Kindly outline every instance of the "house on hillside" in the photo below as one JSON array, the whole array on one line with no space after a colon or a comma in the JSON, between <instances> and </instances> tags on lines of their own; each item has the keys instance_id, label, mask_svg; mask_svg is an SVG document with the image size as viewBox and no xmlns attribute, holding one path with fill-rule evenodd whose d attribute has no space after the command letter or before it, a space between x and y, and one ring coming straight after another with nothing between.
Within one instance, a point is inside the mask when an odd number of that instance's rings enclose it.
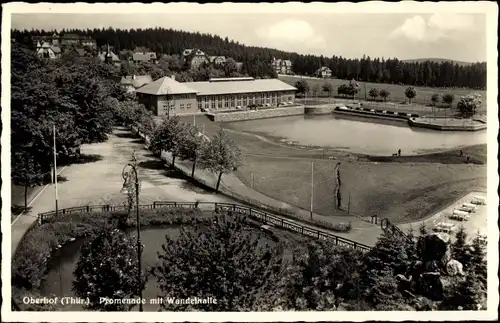
<instances>
[{"instance_id":1,"label":"house on hillside","mask_svg":"<svg viewBox=\"0 0 500 323\"><path fill-rule=\"evenodd\" d=\"M207 55L202 51L198 49L185 49L182 54L183 62L184 60L184 65L188 67L190 69L196 69L200 67L201 65L210 63L210 61Z\"/></svg>"},{"instance_id":2,"label":"house on hillside","mask_svg":"<svg viewBox=\"0 0 500 323\"><path fill-rule=\"evenodd\" d=\"M118 67L121 65L121 61L117 55L112 52L109 45L108 45L106 50L105 52L101 52L98 54L98 58L103 62L107 63L108 64L112 64Z\"/></svg>"},{"instance_id":3,"label":"house on hillside","mask_svg":"<svg viewBox=\"0 0 500 323\"><path fill-rule=\"evenodd\" d=\"M150 75L133 75L131 76L125 76L121 78L120 84L124 87L128 94L129 93L134 92L141 87L150 83L154 81Z\"/></svg>"},{"instance_id":4,"label":"house on hillside","mask_svg":"<svg viewBox=\"0 0 500 323\"><path fill-rule=\"evenodd\" d=\"M292 74L292 61L288 60L277 59L273 57L273 59L271 63L272 67L277 74Z\"/></svg>"},{"instance_id":5,"label":"house on hillside","mask_svg":"<svg viewBox=\"0 0 500 323\"><path fill-rule=\"evenodd\" d=\"M215 66L221 66L225 64L226 62L226 57L222 56L209 56L209 62Z\"/></svg>"},{"instance_id":6,"label":"house on hillside","mask_svg":"<svg viewBox=\"0 0 500 323\"><path fill-rule=\"evenodd\" d=\"M54 59L60 57L61 55L61 51L60 47L53 45L50 43L46 41L42 42L44 43L37 42L36 47L36 51L39 57L44 58Z\"/></svg>"},{"instance_id":7,"label":"house on hillside","mask_svg":"<svg viewBox=\"0 0 500 323\"><path fill-rule=\"evenodd\" d=\"M132 56L132 61L137 64L140 63L150 62L156 64L157 62L157 56L155 52L153 52L146 50L140 51L136 48Z\"/></svg>"},{"instance_id":8,"label":"house on hillside","mask_svg":"<svg viewBox=\"0 0 500 323\"><path fill-rule=\"evenodd\" d=\"M332 72L330 68L324 66L315 71L315 76L321 78L331 78L332 76Z\"/></svg>"},{"instance_id":9,"label":"house on hillside","mask_svg":"<svg viewBox=\"0 0 500 323\"><path fill-rule=\"evenodd\" d=\"M92 50L97 49L96 41L90 37L77 35L73 34L68 34L60 35L56 33L49 36L32 36L33 45L35 49L39 55L48 55L52 57L51 51L57 56L62 52L64 52L69 49L74 48L82 49L86 47ZM51 46L51 49L48 49L48 46Z\"/></svg>"}]
</instances>

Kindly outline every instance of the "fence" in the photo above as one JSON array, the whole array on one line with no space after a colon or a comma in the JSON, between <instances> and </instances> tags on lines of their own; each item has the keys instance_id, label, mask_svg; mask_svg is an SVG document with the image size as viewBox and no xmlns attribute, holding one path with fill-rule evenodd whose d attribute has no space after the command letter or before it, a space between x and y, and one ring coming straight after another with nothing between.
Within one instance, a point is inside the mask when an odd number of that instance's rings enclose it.
<instances>
[{"instance_id":1,"label":"fence","mask_svg":"<svg viewBox=\"0 0 500 323\"><path fill-rule=\"evenodd\" d=\"M402 230L391 222L388 218L385 218L381 220L380 223L382 230L389 232L390 234L394 236L398 236L404 238L408 237L407 236L404 232L403 230Z\"/></svg>"},{"instance_id":2,"label":"fence","mask_svg":"<svg viewBox=\"0 0 500 323\"><path fill-rule=\"evenodd\" d=\"M177 208L196 208L201 210L212 211L217 213L226 212L232 212L247 216L253 219L268 225L274 226L306 236L334 243L335 245L349 247L362 252L370 251L371 247L336 235L292 222L280 217L249 207L241 205L228 203L206 202L186 202L164 201L156 201L152 204L144 205L139 205L140 209ZM58 215L87 212L101 212L126 211L128 207L121 205L88 205L90 206L75 207L58 210L58 213L52 211L39 214L39 224L41 224L55 220Z\"/></svg>"}]
</instances>

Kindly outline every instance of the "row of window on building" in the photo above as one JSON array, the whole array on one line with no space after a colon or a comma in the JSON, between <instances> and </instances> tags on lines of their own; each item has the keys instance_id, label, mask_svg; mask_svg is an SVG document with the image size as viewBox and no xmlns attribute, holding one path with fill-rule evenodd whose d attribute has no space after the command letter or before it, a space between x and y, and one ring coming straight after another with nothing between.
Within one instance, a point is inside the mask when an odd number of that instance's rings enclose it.
<instances>
[{"instance_id":1,"label":"row of window on building","mask_svg":"<svg viewBox=\"0 0 500 323\"><path fill-rule=\"evenodd\" d=\"M288 95L283 97L277 93L260 93L262 94L250 95L240 95L234 96L230 95L212 96L213 97L208 96L198 97L197 99L198 109L201 110L202 108L209 109L224 109L233 108L239 106L243 107L255 104L269 104L276 105L282 102L291 102L293 99L293 95Z\"/></svg>"}]
</instances>

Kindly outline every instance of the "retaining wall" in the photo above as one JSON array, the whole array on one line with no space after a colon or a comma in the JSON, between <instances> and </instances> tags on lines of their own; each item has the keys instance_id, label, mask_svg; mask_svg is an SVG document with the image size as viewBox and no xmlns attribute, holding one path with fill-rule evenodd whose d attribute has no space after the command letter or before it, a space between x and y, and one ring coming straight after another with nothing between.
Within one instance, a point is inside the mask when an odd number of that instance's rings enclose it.
<instances>
[{"instance_id":1,"label":"retaining wall","mask_svg":"<svg viewBox=\"0 0 500 323\"><path fill-rule=\"evenodd\" d=\"M324 104L326 105L321 105L306 107L304 109L304 113L308 115L314 115L331 114L335 109L338 104L337 105L333 104Z\"/></svg>"},{"instance_id":2,"label":"retaining wall","mask_svg":"<svg viewBox=\"0 0 500 323\"><path fill-rule=\"evenodd\" d=\"M398 121L406 123L408 122L408 117L396 115L386 115L371 113L358 111L338 110L337 110L332 111L336 114L350 115L353 116L364 117L374 119L382 119L387 120Z\"/></svg>"},{"instance_id":3,"label":"retaining wall","mask_svg":"<svg viewBox=\"0 0 500 323\"><path fill-rule=\"evenodd\" d=\"M423 122L413 118L408 121L411 126L431 129L443 131L476 131L486 129L487 125L484 123L475 121L475 124L451 125L444 125L435 123Z\"/></svg>"},{"instance_id":4,"label":"retaining wall","mask_svg":"<svg viewBox=\"0 0 500 323\"><path fill-rule=\"evenodd\" d=\"M257 110L246 111L227 113L218 113L209 115L210 119L215 122L230 122L250 120L270 118L279 117L299 115L304 115L304 106L297 106L295 107L288 107Z\"/></svg>"}]
</instances>

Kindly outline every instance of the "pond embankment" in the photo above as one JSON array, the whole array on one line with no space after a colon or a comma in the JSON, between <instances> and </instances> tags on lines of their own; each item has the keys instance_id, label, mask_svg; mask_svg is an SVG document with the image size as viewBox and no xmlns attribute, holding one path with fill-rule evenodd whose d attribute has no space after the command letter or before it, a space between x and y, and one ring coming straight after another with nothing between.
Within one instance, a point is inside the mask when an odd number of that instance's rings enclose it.
<instances>
[{"instance_id":1,"label":"pond embankment","mask_svg":"<svg viewBox=\"0 0 500 323\"><path fill-rule=\"evenodd\" d=\"M263 109L259 110L252 110L232 112L207 113L207 115L211 121L218 122L231 122L251 120L271 118L291 116L300 115L304 115L304 106L300 106L286 107Z\"/></svg>"}]
</instances>

